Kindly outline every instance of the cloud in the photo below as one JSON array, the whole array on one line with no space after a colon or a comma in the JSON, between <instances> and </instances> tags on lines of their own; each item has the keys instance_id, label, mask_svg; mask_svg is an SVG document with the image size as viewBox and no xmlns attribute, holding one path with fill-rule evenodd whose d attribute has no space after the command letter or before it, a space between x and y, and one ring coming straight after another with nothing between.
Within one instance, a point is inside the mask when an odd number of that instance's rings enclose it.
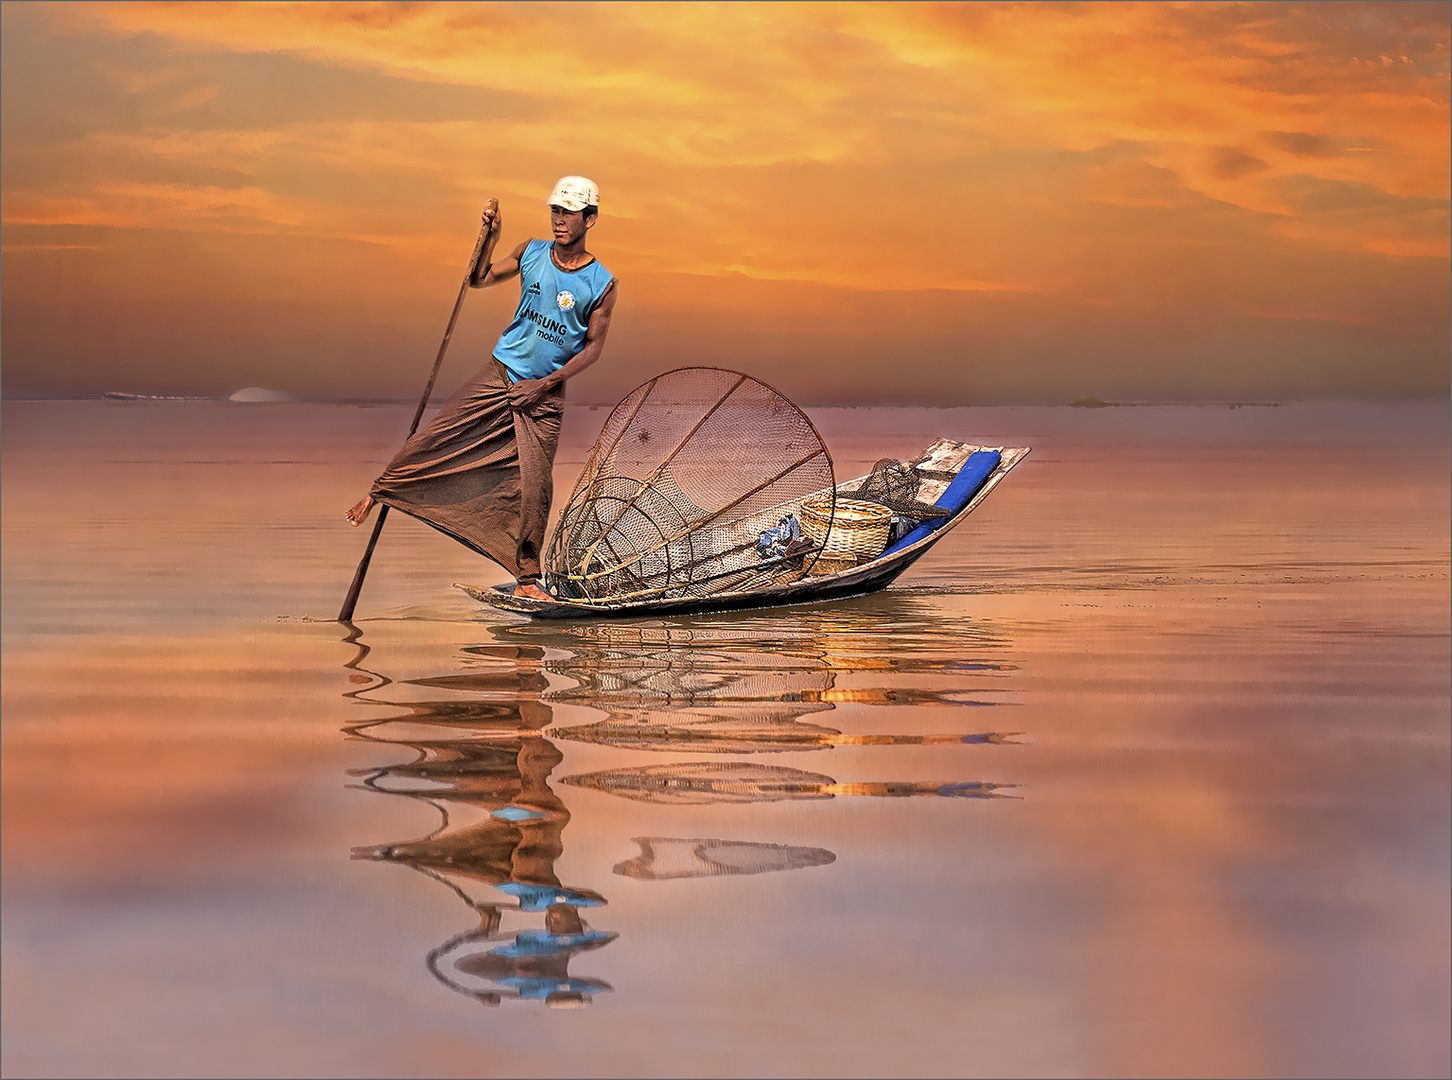
<instances>
[{"instance_id":1,"label":"cloud","mask_svg":"<svg viewBox=\"0 0 1452 1080\"><path fill-rule=\"evenodd\" d=\"M1290 173L1372 185L1393 194L1435 197L1447 188L1447 89L1445 20L1416 5L1044 5L569 5L115 4L68 7L67 24L172 41L180 49L303 58L323 67L379 73L398 83L432 83L518 94L535 102L529 118L480 116L472 122L501 148L569 141L580 158L639 164L632 172L752 168L812 162L856 168L886 162L903 171L959 164L979 150L1036 148L1083 154L1111 144L1144 144L1143 163L1172 172L1186 188L1259 214L1287 213L1262 185ZM1328 153L1325 147L1374 143L1380 154ZM167 100L206 102L213 87L174 93ZM1355 242L1339 224L1322 237L1329 247ZM1359 243L1373 251L1386 240L1370 222ZM359 169L380 163L360 155Z\"/></svg>"},{"instance_id":2,"label":"cloud","mask_svg":"<svg viewBox=\"0 0 1452 1080\"><path fill-rule=\"evenodd\" d=\"M1210 172L1218 180L1237 180L1245 176L1268 171L1271 167L1266 161L1247 153L1239 147L1215 147L1210 155Z\"/></svg>"},{"instance_id":3,"label":"cloud","mask_svg":"<svg viewBox=\"0 0 1452 1080\"><path fill-rule=\"evenodd\" d=\"M1299 297L1294 281L1256 268L1335 264L1355 282L1387 276L1388 260L1427 260L1422 282L1443 274L1448 254L1448 65L1446 13L1439 5L1108 4L1040 5L748 4L151 4L4 5L3 218L7 229L174 230L216 260L254 267L249 237L391 252L400 274L425 263L453 275L472 244L483 198L502 199L509 242L541 230L540 195L559 174L587 172L603 185L601 249L638 303L656 313L692 310L702 291L668 283L709 281L747 303L733 283L841 290L867 311L873 295L922 292L990 303L1034 296L1069 310L1184 313L1289 312L1292 320L1343 310L1345 299L1328 279L1320 296ZM328 312L353 278L345 271L298 286ZM855 332L880 343L893 335L891 307ZM7 252L90 242L25 234ZM1373 329L1385 318L1357 300L1347 318Z\"/></svg>"}]
</instances>

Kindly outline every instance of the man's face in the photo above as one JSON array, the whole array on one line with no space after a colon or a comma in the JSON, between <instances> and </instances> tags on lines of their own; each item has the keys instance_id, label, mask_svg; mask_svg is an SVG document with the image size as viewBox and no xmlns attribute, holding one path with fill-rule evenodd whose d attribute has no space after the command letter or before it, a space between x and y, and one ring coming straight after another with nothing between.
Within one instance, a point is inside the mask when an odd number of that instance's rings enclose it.
<instances>
[{"instance_id":1,"label":"man's face","mask_svg":"<svg viewBox=\"0 0 1452 1080\"><path fill-rule=\"evenodd\" d=\"M590 224L594 222L594 215L587 221L584 211L571 211L559 205L551 205L550 209L553 238L556 242L566 245L576 242L584 236Z\"/></svg>"}]
</instances>

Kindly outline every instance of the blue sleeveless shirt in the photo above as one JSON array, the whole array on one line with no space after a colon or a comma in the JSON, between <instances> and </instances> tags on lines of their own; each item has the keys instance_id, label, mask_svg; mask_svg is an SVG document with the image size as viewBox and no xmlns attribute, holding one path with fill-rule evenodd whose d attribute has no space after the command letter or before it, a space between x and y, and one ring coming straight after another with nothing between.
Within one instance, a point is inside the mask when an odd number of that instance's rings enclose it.
<instances>
[{"instance_id":1,"label":"blue sleeveless shirt","mask_svg":"<svg viewBox=\"0 0 1452 1080\"><path fill-rule=\"evenodd\" d=\"M555 265L550 255L551 243L531 239L520 257L521 296L514 320L500 337L493 354L516 380L540 378L560 369L583 348L587 334L589 319L613 278L597 259L575 271L564 271Z\"/></svg>"}]
</instances>

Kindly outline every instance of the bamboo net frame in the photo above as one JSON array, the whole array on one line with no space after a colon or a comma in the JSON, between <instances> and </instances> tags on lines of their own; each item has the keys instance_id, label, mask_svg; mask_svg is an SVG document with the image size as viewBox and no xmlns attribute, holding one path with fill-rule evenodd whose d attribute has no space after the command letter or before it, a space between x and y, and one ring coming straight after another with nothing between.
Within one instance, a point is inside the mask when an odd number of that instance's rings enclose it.
<instances>
[{"instance_id":1,"label":"bamboo net frame","mask_svg":"<svg viewBox=\"0 0 1452 1080\"><path fill-rule=\"evenodd\" d=\"M555 595L585 603L713 595L796 580L810 572L825 537L808 537L785 552L762 537L775 529L790 534L789 516L800 522L801 502L812 495L836 500L831 458L815 427L802 411L771 387L737 371L700 367L678 369L655 377L632 392L611 412L563 511L545 556L546 585Z\"/></svg>"}]
</instances>

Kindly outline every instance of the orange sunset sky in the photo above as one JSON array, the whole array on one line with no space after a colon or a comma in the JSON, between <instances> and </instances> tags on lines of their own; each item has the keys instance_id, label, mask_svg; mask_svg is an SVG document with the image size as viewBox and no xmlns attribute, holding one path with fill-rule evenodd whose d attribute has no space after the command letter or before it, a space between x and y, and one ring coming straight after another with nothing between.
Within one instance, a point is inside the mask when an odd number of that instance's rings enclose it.
<instances>
[{"instance_id":1,"label":"orange sunset sky","mask_svg":"<svg viewBox=\"0 0 1452 1080\"><path fill-rule=\"evenodd\" d=\"M504 247L548 232L543 200L558 175L583 172L600 182L603 213L590 247L620 279L620 305L605 358L570 389L573 400L612 401L648 376L678 365L717 364L756 374L803 403L986 403L1106 400L1260 400L1449 392L1449 4L84 4L3 4L3 206L3 389L8 396L92 396L108 390L214 396L257 385L311 398L409 397L423 387L474 242L483 200L497 196L505 213ZM513 284L469 295L439 386L445 393L480 365L518 300Z\"/></svg>"}]
</instances>

